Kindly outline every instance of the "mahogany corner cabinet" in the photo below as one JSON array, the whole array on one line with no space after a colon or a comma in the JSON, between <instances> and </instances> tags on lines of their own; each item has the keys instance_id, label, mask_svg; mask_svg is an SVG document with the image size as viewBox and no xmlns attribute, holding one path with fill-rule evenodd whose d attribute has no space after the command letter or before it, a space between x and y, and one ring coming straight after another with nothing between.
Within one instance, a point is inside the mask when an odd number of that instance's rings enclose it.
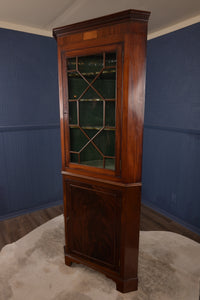
<instances>
[{"instance_id":1,"label":"mahogany corner cabinet","mask_svg":"<svg viewBox=\"0 0 200 300\"><path fill-rule=\"evenodd\" d=\"M70 266L72 262L83 264L103 273L116 282L117 291L126 292L137 290L138 280L137 273L138 265L139 228L141 199L141 182L142 148L145 92L146 48L147 32L147 24L150 13L133 9L54 29L53 34L57 41L58 51L60 118L62 158L62 170L64 194L65 246L65 263Z\"/></svg>"}]
</instances>

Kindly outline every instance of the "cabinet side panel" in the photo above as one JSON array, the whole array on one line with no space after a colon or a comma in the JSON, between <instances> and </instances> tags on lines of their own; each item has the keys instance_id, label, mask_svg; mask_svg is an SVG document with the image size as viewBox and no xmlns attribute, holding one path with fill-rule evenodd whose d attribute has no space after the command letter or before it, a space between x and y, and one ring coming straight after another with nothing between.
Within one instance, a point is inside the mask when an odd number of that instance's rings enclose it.
<instances>
[{"instance_id":1,"label":"cabinet side panel","mask_svg":"<svg viewBox=\"0 0 200 300\"><path fill-rule=\"evenodd\" d=\"M146 33L135 33L134 30L132 34L127 34L125 41L124 54L124 76L123 80L124 84L123 89L123 121L122 130L123 134L122 139L122 178L127 182L141 182L142 156L143 127L144 116L145 94L146 60ZM143 24L144 27L147 28L147 24Z\"/></svg>"},{"instance_id":2,"label":"cabinet side panel","mask_svg":"<svg viewBox=\"0 0 200 300\"><path fill-rule=\"evenodd\" d=\"M121 239L121 274L124 279L133 278L137 278L138 260L139 235L140 216L141 196L141 186L136 186L134 187L128 188L124 191L122 203L122 216Z\"/></svg>"}]
</instances>

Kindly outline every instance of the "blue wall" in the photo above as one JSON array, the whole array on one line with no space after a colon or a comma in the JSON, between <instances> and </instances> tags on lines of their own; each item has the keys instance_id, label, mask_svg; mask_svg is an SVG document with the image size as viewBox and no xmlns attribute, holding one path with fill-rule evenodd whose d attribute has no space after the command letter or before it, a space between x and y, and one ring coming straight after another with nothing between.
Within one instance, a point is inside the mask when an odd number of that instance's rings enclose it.
<instances>
[{"instance_id":1,"label":"blue wall","mask_svg":"<svg viewBox=\"0 0 200 300\"><path fill-rule=\"evenodd\" d=\"M1 43L0 52L0 219L13 215L39 208L56 204L62 202L62 182L60 172L61 167L58 96L57 71L57 56L56 43L54 39L10 30L0 29L0 39ZM144 203L180 222L189 228L200 233L200 54L200 25L199 23L152 40L148 41L147 62L147 82L143 158L143 183L142 198Z\"/></svg>"},{"instance_id":2,"label":"blue wall","mask_svg":"<svg viewBox=\"0 0 200 300\"><path fill-rule=\"evenodd\" d=\"M57 50L56 41L52 38L3 29L0 29L0 219L34 209L56 204L61 202L62 198L62 190L60 170L61 166L59 120L58 89L57 72Z\"/></svg>"},{"instance_id":3,"label":"blue wall","mask_svg":"<svg viewBox=\"0 0 200 300\"><path fill-rule=\"evenodd\" d=\"M143 157L143 190L142 194L143 202L152 207L178 221L194 231L200 233L200 22L188 27L152 40L148 41L147 56L147 81Z\"/></svg>"}]
</instances>

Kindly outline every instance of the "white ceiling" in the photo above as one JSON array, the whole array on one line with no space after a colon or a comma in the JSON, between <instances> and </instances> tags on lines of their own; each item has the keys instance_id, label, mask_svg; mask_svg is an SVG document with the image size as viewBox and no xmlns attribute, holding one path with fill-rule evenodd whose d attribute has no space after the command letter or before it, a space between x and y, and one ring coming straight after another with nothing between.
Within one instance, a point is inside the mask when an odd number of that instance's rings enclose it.
<instances>
[{"instance_id":1,"label":"white ceiling","mask_svg":"<svg viewBox=\"0 0 200 300\"><path fill-rule=\"evenodd\" d=\"M81 21L128 9L135 9L151 11L151 14L149 24L149 35L164 30L169 27L174 28L174 25L178 23L189 25L200 21L200 0L16 0L0 0L0 27L8 28L47 35L51 35L52 28L70 24Z\"/></svg>"}]
</instances>

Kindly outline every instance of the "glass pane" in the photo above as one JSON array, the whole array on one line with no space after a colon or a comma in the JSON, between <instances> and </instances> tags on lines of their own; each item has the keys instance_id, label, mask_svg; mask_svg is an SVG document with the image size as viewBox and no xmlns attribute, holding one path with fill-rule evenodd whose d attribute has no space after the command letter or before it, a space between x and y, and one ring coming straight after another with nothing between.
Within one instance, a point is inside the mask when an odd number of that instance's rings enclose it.
<instances>
[{"instance_id":1,"label":"glass pane","mask_svg":"<svg viewBox=\"0 0 200 300\"><path fill-rule=\"evenodd\" d=\"M88 86L87 82L76 72L71 72L69 73L68 74L68 98L71 99L78 99L84 91Z\"/></svg>"},{"instance_id":2,"label":"glass pane","mask_svg":"<svg viewBox=\"0 0 200 300\"><path fill-rule=\"evenodd\" d=\"M74 153L70 153L70 161L74 163L78 163L78 154Z\"/></svg>"},{"instance_id":3,"label":"glass pane","mask_svg":"<svg viewBox=\"0 0 200 300\"><path fill-rule=\"evenodd\" d=\"M70 160L71 162L113 170L115 169L115 129L107 128L103 128L105 119L105 127L115 127L116 103L115 104L116 94L116 53L109 52L105 54L105 60L103 59L104 55L103 53L93 55L67 59L68 91L68 100L76 100L78 101L69 101L70 144L70 151L80 152L79 153L70 153ZM89 141L89 143L83 150L83 148ZM89 139L95 138L92 142ZM109 99L113 99L113 101L109 101ZM77 66L78 71L75 70ZM79 124L80 128L76 125Z\"/></svg>"},{"instance_id":4,"label":"glass pane","mask_svg":"<svg viewBox=\"0 0 200 300\"><path fill-rule=\"evenodd\" d=\"M93 140L96 145L105 156L115 156L115 130L104 130Z\"/></svg>"},{"instance_id":5,"label":"glass pane","mask_svg":"<svg viewBox=\"0 0 200 300\"><path fill-rule=\"evenodd\" d=\"M81 149L88 141L87 137L83 134L79 128L70 128L70 150L73 151L79 152Z\"/></svg>"},{"instance_id":6,"label":"glass pane","mask_svg":"<svg viewBox=\"0 0 200 300\"><path fill-rule=\"evenodd\" d=\"M101 54L96 54L98 55L94 55L79 57L78 60L78 70L86 77L89 82L91 82L101 70L103 67L103 55Z\"/></svg>"},{"instance_id":7,"label":"glass pane","mask_svg":"<svg viewBox=\"0 0 200 300\"><path fill-rule=\"evenodd\" d=\"M115 99L116 81L116 69L114 68L110 68L112 69L105 69L101 74L96 80L93 84L93 87L106 99Z\"/></svg>"},{"instance_id":8,"label":"glass pane","mask_svg":"<svg viewBox=\"0 0 200 300\"><path fill-rule=\"evenodd\" d=\"M77 124L77 103L76 101L74 102L69 102L69 123L72 124Z\"/></svg>"},{"instance_id":9,"label":"glass pane","mask_svg":"<svg viewBox=\"0 0 200 300\"><path fill-rule=\"evenodd\" d=\"M106 169L115 170L115 159L105 158L105 167Z\"/></svg>"},{"instance_id":10,"label":"glass pane","mask_svg":"<svg viewBox=\"0 0 200 300\"><path fill-rule=\"evenodd\" d=\"M101 95L97 94L94 89L90 87L82 97L81 101L82 100L97 100L97 101L102 99Z\"/></svg>"},{"instance_id":11,"label":"glass pane","mask_svg":"<svg viewBox=\"0 0 200 300\"><path fill-rule=\"evenodd\" d=\"M80 113L80 126L83 127L87 126L92 127L102 127L103 125L103 101L80 101L79 105Z\"/></svg>"},{"instance_id":12,"label":"glass pane","mask_svg":"<svg viewBox=\"0 0 200 300\"><path fill-rule=\"evenodd\" d=\"M99 130L91 129L84 129L85 132L88 136L90 138L94 137L95 133L96 135Z\"/></svg>"},{"instance_id":13,"label":"glass pane","mask_svg":"<svg viewBox=\"0 0 200 300\"><path fill-rule=\"evenodd\" d=\"M99 167L103 168L103 158L100 153L96 150L94 146L90 143L81 153L80 156L81 164L92 166Z\"/></svg>"},{"instance_id":14,"label":"glass pane","mask_svg":"<svg viewBox=\"0 0 200 300\"><path fill-rule=\"evenodd\" d=\"M105 108L105 125L108 126L115 127L115 101L106 101Z\"/></svg>"},{"instance_id":15,"label":"glass pane","mask_svg":"<svg viewBox=\"0 0 200 300\"><path fill-rule=\"evenodd\" d=\"M112 53L108 52L107 54L106 52L105 59L105 65L108 66L115 66L116 64L116 53Z\"/></svg>"},{"instance_id":16,"label":"glass pane","mask_svg":"<svg viewBox=\"0 0 200 300\"><path fill-rule=\"evenodd\" d=\"M68 58L67 61L67 70L76 70L76 58Z\"/></svg>"}]
</instances>

